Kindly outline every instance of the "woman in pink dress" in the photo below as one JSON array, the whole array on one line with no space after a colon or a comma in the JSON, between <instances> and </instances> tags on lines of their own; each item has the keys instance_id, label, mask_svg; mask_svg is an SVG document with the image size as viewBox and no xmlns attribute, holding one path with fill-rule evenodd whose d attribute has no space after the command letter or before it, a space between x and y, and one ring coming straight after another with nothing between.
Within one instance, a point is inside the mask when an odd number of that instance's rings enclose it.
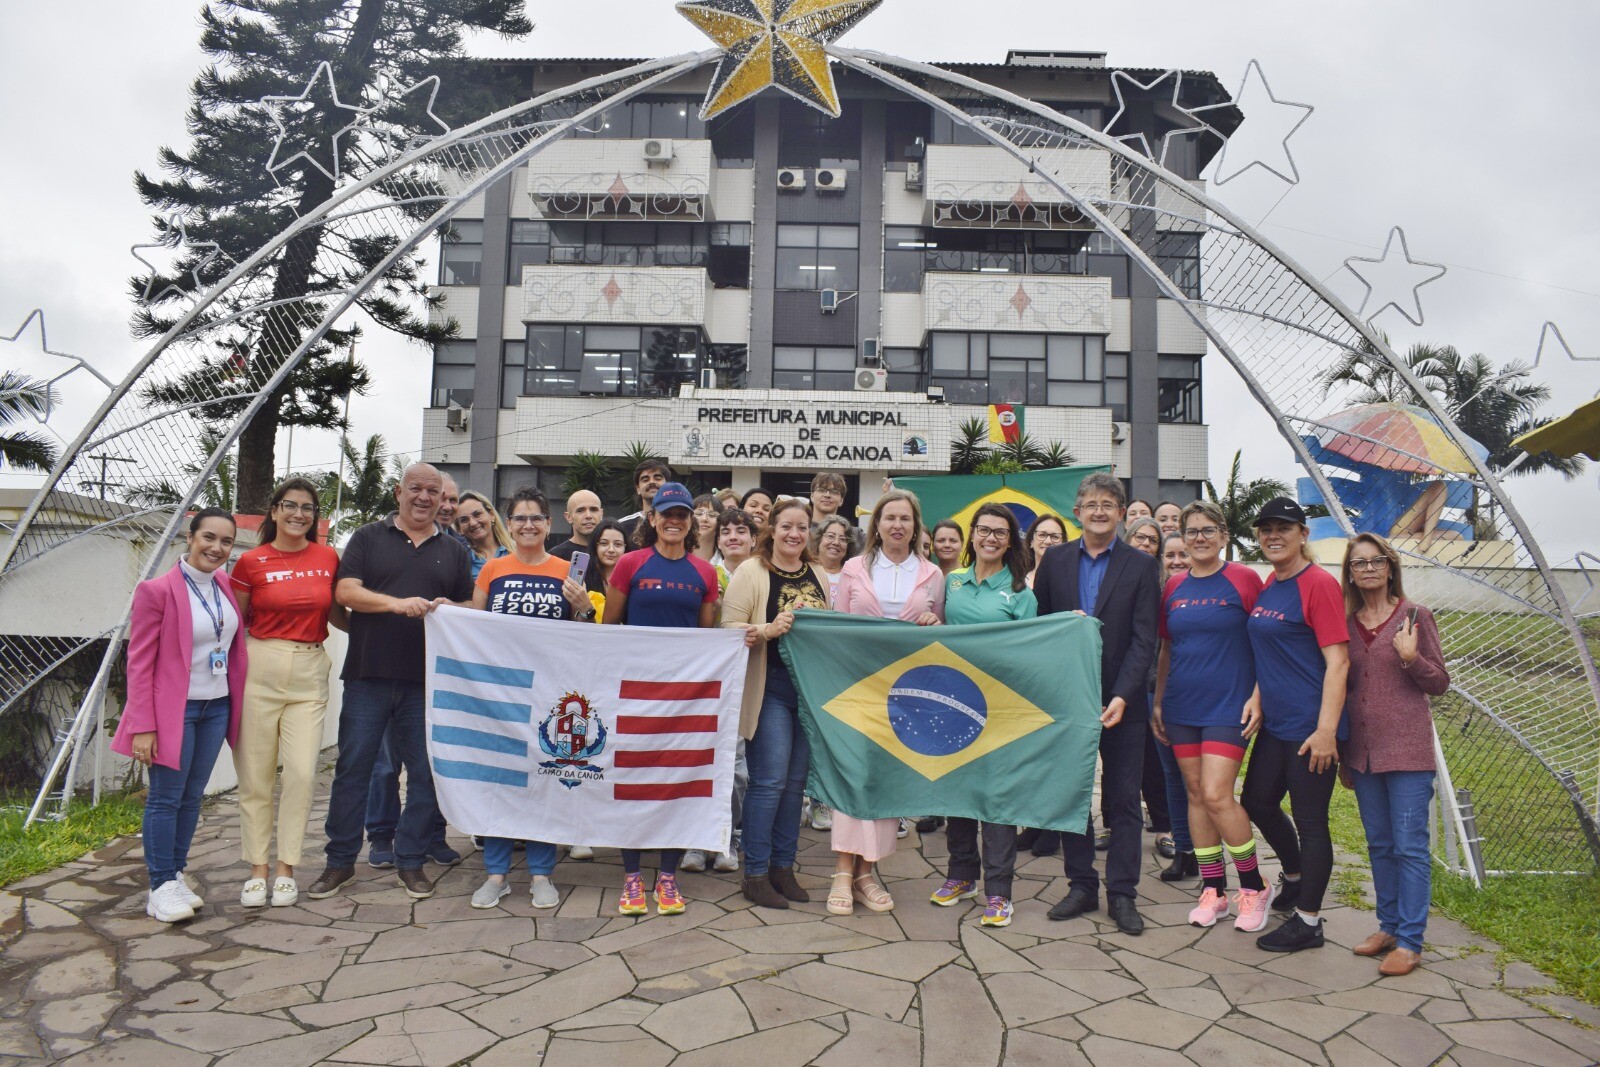
<instances>
[{"instance_id":1,"label":"woman in pink dress","mask_svg":"<svg viewBox=\"0 0 1600 1067\"><path fill-rule=\"evenodd\" d=\"M924 531L917 497L907 491L890 489L879 499L872 512L864 554L844 563L834 604L837 611L899 620L934 626L943 621L944 575L937 564L921 557L915 550ZM855 901L876 912L890 911L894 900L876 877L874 864L895 851L899 819L861 820L836 811L831 832L831 845L838 858L827 903L830 914L850 914Z\"/></svg>"}]
</instances>

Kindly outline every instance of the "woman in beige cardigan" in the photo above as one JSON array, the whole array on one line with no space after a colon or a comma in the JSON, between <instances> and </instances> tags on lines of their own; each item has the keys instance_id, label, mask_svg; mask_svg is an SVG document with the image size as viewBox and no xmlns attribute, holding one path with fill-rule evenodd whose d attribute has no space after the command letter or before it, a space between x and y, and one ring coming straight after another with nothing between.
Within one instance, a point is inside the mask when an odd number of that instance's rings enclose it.
<instances>
[{"instance_id":1,"label":"woman in beige cardigan","mask_svg":"<svg viewBox=\"0 0 1600 1067\"><path fill-rule=\"evenodd\" d=\"M757 906L782 909L810 899L794 875L803 795L809 766L809 747L799 721L798 699L792 678L774 646L791 627L796 609L828 607L828 575L809 558L809 514L799 501L783 501L773 510L761 530L754 555L738 567L728 585L723 601L721 625L744 629L750 653L741 711L740 732L746 743L749 783L743 806L743 839L746 867L742 894Z\"/></svg>"}]
</instances>

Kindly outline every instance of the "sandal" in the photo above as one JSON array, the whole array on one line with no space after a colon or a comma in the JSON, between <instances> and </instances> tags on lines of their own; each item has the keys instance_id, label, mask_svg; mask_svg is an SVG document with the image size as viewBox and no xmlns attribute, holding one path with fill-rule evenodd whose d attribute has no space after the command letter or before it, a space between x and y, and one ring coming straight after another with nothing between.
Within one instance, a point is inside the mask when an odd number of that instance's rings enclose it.
<instances>
[{"instance_id":1,"label":"sandal","mask_svg":"<svg viewBox=\"0 0 1600 1067\"><path fill-rule=\"evenodd\" d=\"M853 881L853 898L873 912L888 912L894 908L894 901L886 889L875 881L872 874L857 877Z\"/></svg>"},{"instance_id":2,"label":"sandal","mask_svg":"<svg viewBox=\"0 0 1600 1067\"><path fill-rule=\"evenodd\" d=\"M851 872L838 872L833 875L833 879L827 900L827 910L830 914L841 915L850 915L853 910L853 896L850 886ZM840 879L845 879L844 883L840 883Z\"/></svg>"}]
</instances>

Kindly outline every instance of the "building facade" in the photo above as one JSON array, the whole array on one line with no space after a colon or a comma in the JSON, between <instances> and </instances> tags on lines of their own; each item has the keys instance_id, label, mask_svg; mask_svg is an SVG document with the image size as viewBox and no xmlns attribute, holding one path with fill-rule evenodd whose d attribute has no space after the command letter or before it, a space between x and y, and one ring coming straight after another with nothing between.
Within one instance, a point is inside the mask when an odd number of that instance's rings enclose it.
<instances>
[{"instance_id":1,"label":"building facade","mask_svg":"<svg viewBox=\"0 0 1600 1067\"><path fill-rule=\"evenodd\" d=\"M632 442L648 444L695 484L802 492L818 469L845 473L854 503L875 500L884 476L946 472L959 428L997 402L1024 405L1026 432L1041 445L1059 440L1080 464L1111 464L1137 497L1194 499L1208 470L1200 375L1207 339L1174 302L1025 165L943 114L890 88L835 68L843 114L836 120L778 94L764 94L704 123L697 116L709 76L704 70L649 96L620 103L475 199L440 243L439 316L456 319L459 339L437 346L421 454L466 485L503 497L520 484L536 484L558 499L565 470L580 452L620 455ZM950 70L1049 105L1098 129L1119 111L1117 135L1144 133L1152 145L1187 121L1173 106L1173 78L1143 93L1122 78L1120 100L1101 54L1012 52L1004 64L945 64ZM536 95L631 64L630 60L497 61ZM1184 293L1200 293L1199 235L1162 234L1157 262ZM1060 149L1052 163L1080 188L1110 187L1110 154L1097 149ZM1221 141L1182 136L1170 140L1166 166L1194 181ZM1179 100L1184 109L1230 102L1212 74L1184 72ZM1207 120L1228 133L1240 118L1228 105ZM1162 71L1129 70L1131 80L1150 85ZM958 101L979 114L983 101Z\"/></svg>"}]
</instances>

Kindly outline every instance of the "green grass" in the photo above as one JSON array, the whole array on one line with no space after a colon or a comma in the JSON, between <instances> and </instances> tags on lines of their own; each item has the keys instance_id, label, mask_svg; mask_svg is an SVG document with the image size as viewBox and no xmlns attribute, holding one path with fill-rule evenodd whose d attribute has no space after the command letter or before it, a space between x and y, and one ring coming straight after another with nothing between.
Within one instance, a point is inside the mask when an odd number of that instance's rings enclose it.
<instances>
[{"instance_id":1,"label":"green grass","mask_svg":"<svg viewBox=\"0 0 1600 1067\"><path fill-rule=\"evenodd\" d=\"M27 801L15 797L16 806L0 810L0 887L42 872L51 870L99 848L113 839L139 831L143 812L143 794L114 794L102 798L102 804L74 803L65 818L55 821L40 820L24 831Z\"/></svg>"}]
</instances>

